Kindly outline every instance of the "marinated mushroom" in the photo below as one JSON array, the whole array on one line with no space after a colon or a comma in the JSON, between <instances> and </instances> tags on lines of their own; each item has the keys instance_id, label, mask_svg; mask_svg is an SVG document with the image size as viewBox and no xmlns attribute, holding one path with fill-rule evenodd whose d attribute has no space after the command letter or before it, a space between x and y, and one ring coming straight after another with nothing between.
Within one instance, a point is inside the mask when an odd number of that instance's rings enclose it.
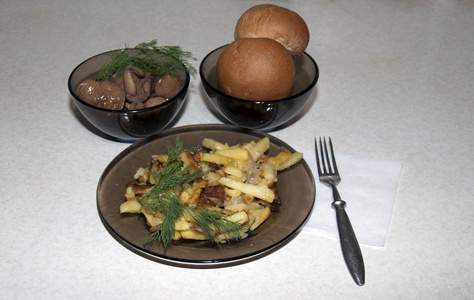
<instances>
[{"instance_id":1,"label":"marinated mushroom","mask_svg":"<svg viewBox=\"0 0 474 300\"><path fill-rule=\"evenodd\" d=\"M167 101L166 100L165 98L160 96L156 96L156 97L149 98L145 103L145 107L147 108L155 106L163 103Z\"/></svg>"},{"instance_id":2,"label":"marinated mushroom","mask_svg":"<svg viewBox=\"0 0 474 300\"><path fill-rule=\"evenodd\" d=\"M181 87L181 86L180 82L178 78L172 77L169 75L164 75L166 76L161 76L158 80L155 86L155 94L156 94L168 99L174 96L180 91Z\"/></svg>"},{"instance_id":3,"label":"marinated mushroom","mask_svg":"<svg viewBox=\"0 0 474 300\"><path fill-rule=\"evenodd\" d=\"M126 95L127 100L132 103L135 102L144 102L149 98L151 90L151 85L152 77L147 74L139 68L133 66L129 66L125 68L123 76L124 87Z\"/></svg>"},{"instance_id":4,"label":"marinated mushroom","mask_svg":"<svg viewBox=\"0 0 474 300\"><path fill-rule=\"evenodd\" d=\"M82 82L78 87L76 91L79 98L92 105L103 108L118 110L125 109L134 110L152 107L163 103L169 99L177 95L181 89L181 84L179 79L169 75L161 76L157 76L151 75L137 67L130 65L125 68L122 76L118 77L113 77L107 81L96 81L89 79Z\"/></svg>"},{"instance_id":5,"label":"marinated mushroom","mask_svg":"<svg viewBox=\"0 0 474 300\"><path fill-rule=\"evenodd\" d=\"M76 93L82 100L91 105L107 109L114 110L122 110L124 106L125 100L125 93L123 89L118 85L113 82L109 81L105 81L101 82L93 80L87 79L79 84L78 88L76 89Z\"/></svg>"},{"instance_id":6,"label":"marinated mushroom","mask_svg":"<svg viewBox=\"0 0 474 300\"><path fill-rule=\"evenodd\" d=\"M135 102L131 103L126 107L130 110L136 110L145 108L145 104L142 102Z\"/></svg>"}]
</instances>

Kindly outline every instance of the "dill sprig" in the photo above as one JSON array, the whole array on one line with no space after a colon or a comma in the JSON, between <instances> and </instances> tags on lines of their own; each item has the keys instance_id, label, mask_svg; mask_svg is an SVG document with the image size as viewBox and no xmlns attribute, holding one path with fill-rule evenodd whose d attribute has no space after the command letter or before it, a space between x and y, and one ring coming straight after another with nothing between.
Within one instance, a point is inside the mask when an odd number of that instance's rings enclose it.
<instances>
[{"instance_id":1,"label":"dill sprig","mask_svg":"<svg viewBox=\"0 0 474 300\"><path fill-rule=\"evenodd\" d=\"M177 70L186 70L190 75L195 76L197 72L193 65L188 60L196 60L189 51L184 51L178 46L157 46L157 41L156 39L149 42L141 43L132 48L138 50L136 54L132 55L126 51L127 46L121 51L111 54L111 62L101 67L99 74L98 81L103 81L108 80L113 77L117 77L122 75L125 68L130 65L135 66L153 75L169 75L173 77L177 76ZM166 57L167 59L158 61L156 57Z\"/></svg>"},{"instance_id":2,"label":"dill sprig","mask_svg":"<svg viewBox=\"0 0 474 300\"><path fill-rule=\"evenodd\" d=\"M236 240L240 238L241 231L244 231L244 228L237 223L224 218L224 214L222 212L214 210L204 207L187 207L187 212L190 217L199 225L203 232L208 238L211 242L215 243L219 243L219 239L217 237L218 234L223 234L226 240Z\"/></svg>"},{"instance_id":3,"label":"dill sprig","mask_svg":"<svg viewBox=\"0 0 474 300\"><path fill-rule=\"evenodd\" d=\"M183 167L183 162L177 159L182 150L182 141L177 137L175 141L175 146L168 145L168 157L167 162L163 169L153 173L157 183L146 193L141 198L141 203L144 208L153 212L162 211L166 217L158 230L141 240L146 243L161 242L165 248L170 244L175 234L175 223L184 216L194 220L211 242L218 243L218 234L224 234L227 239L239 239L242 228L238 223L225 219L223 214L219 211L215 211L204 207L194 206L187 206L178 199L180 192L191 184L195 180L203 176L202 172L198 172L191 174L188 173L190 167Z\"/></svg>"}]
</instances>

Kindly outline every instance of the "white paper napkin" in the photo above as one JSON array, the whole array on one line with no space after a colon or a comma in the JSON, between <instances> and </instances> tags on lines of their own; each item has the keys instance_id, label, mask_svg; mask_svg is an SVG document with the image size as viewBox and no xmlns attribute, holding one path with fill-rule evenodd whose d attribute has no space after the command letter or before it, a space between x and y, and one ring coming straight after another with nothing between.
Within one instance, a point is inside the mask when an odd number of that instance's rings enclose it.
<instances>
[{"instance_id":1,"label":"white paper napkin","mask_svg":"<svg viewBox=\"0 0 474 300\"><path fill-rule=\"evenodd\" d=\"M340 153L336 153L337 166L342 179L337 187L342 198L346 203L346 210L359 243L374 246L384 246L387 239L392 213L402 166L401 162L356 157ZM333 200L332 189L319 181L314 149L303 149L304 158L311 168L316 182L316 200L312 215L303 230L339 239L335 212L331 205Z\"/></svg>"}]
</instances>

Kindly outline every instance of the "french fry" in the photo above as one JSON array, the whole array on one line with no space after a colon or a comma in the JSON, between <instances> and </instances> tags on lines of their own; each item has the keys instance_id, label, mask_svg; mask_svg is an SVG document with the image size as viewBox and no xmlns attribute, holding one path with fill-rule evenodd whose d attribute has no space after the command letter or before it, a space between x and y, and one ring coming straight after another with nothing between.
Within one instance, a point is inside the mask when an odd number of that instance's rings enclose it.
<instances>
[{"instance_id":1,"label":"french fry","mask_svg":"<svg viewBox=\"0 0 474 300\"><path fill-rule=\"evenodd\" d=\"M120 213L139 213L142 206L137 200L129 200L125 202L123 202L120 206Z\"/></svg>"},{"instance_id":2,"label":"french fry","mask_svg":"<svg viewBox=\"0 0 474 300\"><path fill-rule=\"evenodd\" d=\"M182 218L176 222L175 225L175 230L178 231L190 230L191 227L193 223L192 223L185 219L187 218Z\"/></svg>"},{"instance_id":3,"label":"french fry","mask_svg":"<svg viewBox=\"0 0 474 300\"><path fill-rule=\"evenodd\" d=\"M232 197L237 197L241 195L241 191L239 190L227 188L225 188L225 192L227 196Z\"/></svg>"},{"instance_id":4,"label":"french fry","mask_svg":"<svg viewBox=\"0 0 474 300\"><path fill-rule=\"evenodd\" d=\"M208 173L204 175L203 179L207 181L208 181L209 185L213 186L218 184L218 181L222 176L214 172L208 172Z\"/></svg>"},{"instance_id":5,"label":"french fry","mask_svg":"<svg viewBox=\"0 0 474 300\"><path fill-rule=\"evenodd\" d=\"M266 180L274 182L277 180L276 173L276 172L269 163L263 163L262 166L263 174L263 178L268 179Z\"/></svg>"},{"instance_id":6,"label":"french fry","mask_svg":"<svg viewBox=\"0 0 474 300\"><path fill-rule=\"evenodd\" d=\"M156 184L156 178L154 176L154 172L158 171L158 165L156 164L152 164L152 165L149 172L148 173L148 180L150 183L151 184Z\"/></svg>"},{"instance_id":7,"label":"french fry","mask_svg":"<svg viewBox=\"0 0 474 300\"><path fill-rule=\"evenodd\" d=\"M182 237L180 231L175 231L175 236L174 234L173 240L176 240L174 241L181 239Z\"/></svg>"},{"instance_id":8,"label":"french fry","mask_svg":"<svg viewBox=\"0 0 474 300\"><path fill-rule=\"evenodd\" d=\"M224 167L224 172L227 174L240 178L242 178L244 174L243 173L241 169L241 168L236 167L232 166L228 166Z\"/></svg>"},{"instance_id":9,"label":"french fry","mask_svg":"<svg viewBox=\"0 0 474 300\"><path fill-rule=\"evenodd\" d=\"M183 239L202 240L208 240L207 236L203 233L202 232L198 232L191 230L182 230L184 231L180 231L181 236Z\"/></svg>"},{"instance_id":10,"label":"french fry","mask_svg":"<svg viewBox=\"0 0 474 300\"><path fill-rule=\"evenodd\" d=\"M194 158L192 153L189 151L183 151L180 156L180 157L183 162L184 167L189 167L189 171L187 171L191 174L198 172L199 168L200 168L198 163L197 162Z\"/></svg>"},{"instance_id":11,"label":"french fry","mask_svg":"<svg viewBox=\"0 0 474 300\"><path fill-rule=\"evenodd\" d=\"M255 230L258 227L270 216L271 212L270 207L260 208L262 209L251 210L247 213L253 217L250 217L250 219L254 219L254 220L249 229L251 231Z\"/></svg>"},{"instance_id":12,"label":"french fry","mask_svg":"<svg viewBox=\"0 0 474 300\"><path fill-rule=\"evenodd\" d=\"M230 179L231 178L222 177L219 181L219 183L229 188L240 190L244 193L263 200L267 202L272 203L275 198L274 192L265 185L261 186L254 185L240 182Z\"/></svg>"},{"instance_id":13,"label":"french fry","mask_svg":"<svg viewBox=\"0 0 474 300\"><path fill-rule=\"evenodd\" d=\"M259 153L263 154L264 153L270 148L270 142L268 137L264 137L257 142L253 148Z\"/></svg>"},{"instance_id":14,"label":"french fry","mask_svg":"<svg viewBox=\"0 0 474 300\"><path fill-rule=\"evenodd\" d=\"M243 211L236 213L230 216L226 217L227 220L240 224L242 224L248 221L249 219L247 213Z\"/></svg>"},{"instance_id":15,"label":"french fry","mask_svg":"<svg viewBox=\"0 0 474 300\"><path fill-rule=\"evenodd\" d=\"M136 198L136 195L134 191L132 186L129 186L126 188L125 197L127 200L128 201L136 201L135 196Z\"/></svg>"},{"instance_id":16,"label":"french fry","mask_svg":"<svg viewBox=\"0 0 474 300\"><path fill-rule=\"evenodd\" d=\"M234 159L239 160L247 161L249 158L249 154L248 150L244 149L236 148L227 148L229 149L218 150L214 153L220 155Z\"/></svg>"},{"instance_id":17,"label":"french fry","mask_svg":"<svg viewBox=\"0 0 474 300\"><path fill-rule=\"evenodd\" d=\"M294 154L293 152L290 158L290 166L291 166L295 164L301 160L302 158L303 160L303 153L298 152L294 152Z\"/></svg>"},{"instance_id":18,"label":"french fry","mask_svg":"<svg viewBox=\"0 0 474 300\"><path fill-rule=\"evenodd\" d=\"M221 143L213 139L209 138L204 138L202 141L202 146L209 149L213 151L226 149L230 147L228 146L230 145Z\"/></svg>"},{"instance_id":19,"label":"french fry","mask_svg":"<svg viewBox=\"0 0 474 300\"><path fill-rule=\"evenodd\" d=\"M258 204L252 202L250 203L239 203L227 205L225 208L228 210L235 212L247 211L257 209L262 208L262 206Z\"/></svg>"},{"instance_id":20,"label":"french fry","mask_svg":"<svg viewBox=\"0 0 474 300\"><path fill-rule=\"evenodd\" d=\"M215 139L208 138L204 138L201 143L203 147L210 149L210 150L215 151L215 145L217 141L213 140Z\"/></svg>"},{"instance_id":21,"label":"french fry","mask_svg":"<svg viewBox=\"0 0 474 300\"><path fill-rule=\"evenodd\" d=\"M233 163L234 161L232 158L224 156L219 154L213 153L200 153L199 156L199 161L208 162L214 163L222 165L229 165Z\"/></svg>"},{"instance_id":22,"label":"french fry","mask_svg":"<svg viewBox=\"0 0 474 300\"><path fill-rule=\"evenodd\" d=\"M196 205L199 199L202 189L206 186L208 182L204 180L198 181L195 185L188 189L182 192L181 192L179 197L180 201L186 204L187 205L192 205L190 206Z\"/></svg>"},{"instance_id":23,"label":"french fry","mask_svg":"<svg viewBox=\"0 0 474 300\"><path fill-rule=\"evenodd\" d=\"M277 171L283 170L288 168L292 166L298 162L303 158L303 154L298 152L292 153L288 161L278 166L276 166L273 168Z\"/></svg>"},{"instance_id":24,"label":"french fry","mask_svg":"<svg viewBox=\"0 0 474 300\"><path fill-rule=\"evenodd\" d=\"M150 227L154 227L157 228L158 226L159 225L163 223L164 219L159 217L154 216L154 215L149 213L145 210L142 209L141 212L144 216L147 222L147 223Z\"/></svg>"},{"instance_id":25,"label":"french fry","mask_svg":"<svg viewBox=\"0 0 474 300\"><path fill-rule=\"evenodd\" d=\"M168 155L164 154L159 154L155 155L152 155L152 159L153 158L158 161L162 163L166 163L168 159Z\"/></svg>"},{"instance_id":26,"label":"french fry","mask_svg":"<svg viewBox=\"0 0 474 300\"><path fill-rule=\"evenodd\" d=\"M282 151L275 156L268 159L267 162L271 164L274 168L285 164L290 160L291 154L288 150L283 150L285 151Z\"/></svg>"}]
</instances>

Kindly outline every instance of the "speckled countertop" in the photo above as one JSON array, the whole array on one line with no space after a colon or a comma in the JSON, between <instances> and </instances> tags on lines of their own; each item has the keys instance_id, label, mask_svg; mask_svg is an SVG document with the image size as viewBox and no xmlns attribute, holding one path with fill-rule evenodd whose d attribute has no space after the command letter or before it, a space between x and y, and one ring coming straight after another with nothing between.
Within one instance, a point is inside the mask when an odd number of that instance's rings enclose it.
<instances>
[{"instance_id":1,"label":"speckled countertop","mask_svg":"<svg viewBox=\"0 0 474 300\"><path fill-rule=\"evenodd\" d=\"M321 74L314 96L296 122L271 134L291 144L312 146L314 136L325 135L337 139L338 151L356 156L401 161L403 165L387 242L384 247L361 246L366 266L366 286L357 287L348 274L341 256L338 240L303 231L290 243L273 254L239 266L206 270L179 268L153 262L129 251L109 235L98 217L95 196L98 179L109 162L128 145L105 139L94 133L78 115L67 90L67 79L74 67L88 57L104 51L155 39L162 45L178 45L194 54L196 67L208 52L232 40L235 23L241 14L259 1L219 1L207 0L185 1L75 1L41 0L31 2L3 0L0 15L1 58L0 98L1 165L0 270L0 299L136 298L147 299L207 299L218 296L229 299L468 299L474 291L473 232L474 123L473 83L474 79L474 1L464 1L278 1L274 2L296 11L306 20L311 33L311 41L306 51L318 62ZM173 126L223 122L210 108L198 77L192 79L185 109Z\"/></svg>"}]
</instances>

